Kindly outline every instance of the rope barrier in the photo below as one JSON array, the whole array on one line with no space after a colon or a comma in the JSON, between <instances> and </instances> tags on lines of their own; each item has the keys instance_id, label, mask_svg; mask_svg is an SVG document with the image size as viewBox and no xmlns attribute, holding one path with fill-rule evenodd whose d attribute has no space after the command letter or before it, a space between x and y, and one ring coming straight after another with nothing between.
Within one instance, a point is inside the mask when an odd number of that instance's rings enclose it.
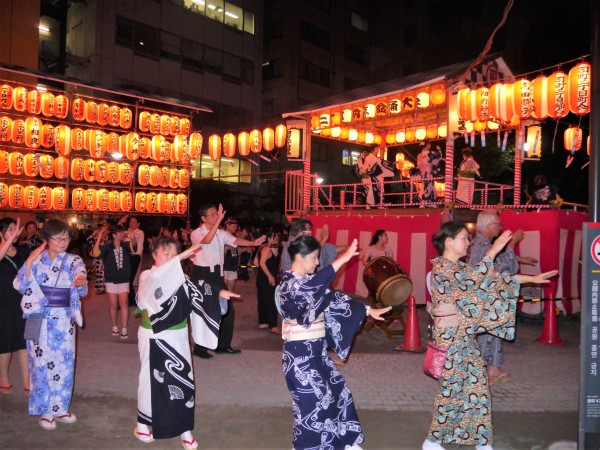
<instances>
[{"instance_id":1,"label":"rope barrier","mask_svg":"<svg viewBox=\"0 0 600 450\"><path fill-rule=\"evenodd\" d=\"M520 303L533 303L545 301L566 301L577 300L581 300L581 298L579 297L563 297L561 298L533 298L529 299L521 298L517 301Z\"/></svg>"}]
</instances>

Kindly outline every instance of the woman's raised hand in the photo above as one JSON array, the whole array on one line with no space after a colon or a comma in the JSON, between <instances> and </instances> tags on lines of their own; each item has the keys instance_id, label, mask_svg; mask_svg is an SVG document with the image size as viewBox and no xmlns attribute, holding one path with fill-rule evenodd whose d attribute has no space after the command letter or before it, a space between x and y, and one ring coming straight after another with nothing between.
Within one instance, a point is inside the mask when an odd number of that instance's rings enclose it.
<instances>
[{"instance_id":1,"label":"woman's raised hand","mask_svg":"<svg viewBox=\"0 0 600 450\"><path fill-rule=\"evenodd\" d=\"M178 255L179 259L182 260L193 256L198 252L202 250L202 246L199 244L195 244L197 245L193 245L184 251L179 254Z\"/></svg>"},{"instance_id":2,"label":"woman's raised hand","mask_svg":"<svg viewBox=\"0 0 600 450\"><path fill-rule=\"evenodd\" d=\"M41 245L32 251L26 261L26 264L29 268L33 262L46 248L47 244L45 240Z\"/></svg>"},{"instance_id":3,"label":"woman's raised hand","mask_svg":"<svg viewBox=\"0 0 600 450\"><path fill-rule=\"evenodd\" d=\"M360 253L356 250L358 249L358 244L357 239L354 239L350 245L346 250L341 256L341 258L343 258L345 262L349 261L352 257L359 254Z\"/></svg>"},{"instance_id":4,"label":"woman's raised hand","mask_svg":"<svg viewBox=\"0 0 600 450\"><path fill-rule=\"evenodd\" d=\"M496 256L508 243L512 238L512 233L509 229L500 235L494 242L491 248L486 252L486 256L490 257L493 260Z\"/></svg>"}]
</instances>

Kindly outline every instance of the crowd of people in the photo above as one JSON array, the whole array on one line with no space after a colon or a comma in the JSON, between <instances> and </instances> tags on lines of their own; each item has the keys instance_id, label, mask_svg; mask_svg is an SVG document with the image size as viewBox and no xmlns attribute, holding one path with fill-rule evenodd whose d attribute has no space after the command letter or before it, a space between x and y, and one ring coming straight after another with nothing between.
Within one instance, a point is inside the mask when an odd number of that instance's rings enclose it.
<instances>
[{"instance_id":1,"label":"crowd of people","mask_svg":"<svg viewBox=\"0 0 600 450\"><path fill-rule=\"evenodd\" d=\"M319 240L312 236L312 223L304 218L292 221L288 238L282 241L282 231L272 226L261 232L241 227L235 218L227 217L222 205L205 204L199 209L200 225L194 230L164 225L157 236L146 237L136 217L126 217L117 222L101 221L87 238L88 255L70 254L71 226L59 220L47 220L40 231L33 221L22 227L19 220L0 219L0 394L13 393L8 367L14 354L20 365L23 389L29 397L29 414L37 417L41 428L52 431L58 424L78 421L70 406L74 382L76 329L83 324L81 300L88 293L88 272L84 258L94 267L96 294L107 293L112 335L123 340L128 338L129 296L134 295L141 319L137 335L140 360L137 421L133 435L142 442L179 436L184 449L199 447L193 436L195 393L191 356L208 359L214 354L238 354L242 350L232 347L237 280L250 265L256 269L257 327L283 337L283 370L293 403L293 448L359 449L364 437L350 390L334 363L347 359L354 337L367 316L379 321L391 307L371 308L330 287L337 271L357 255L365 266L376 257L395 257L385 230L376 230L368 247L359 252L356 240L341 250L328 242L328 228L322 227ZM517 274L519 264L536 264L536 259L515 255L514 248L523 238L523 231L501 233L502 223L496 211L481 211L477 221L477 233L472 244L464 224L446 221L432 240L441 257L434 259L430 285L432 301L428 308L434 323L433 341L448 352L424 449L443 449L442 444L474 445L480 450L491 450L492 441L490 384L510 381L510 374L502 370L502 339L514 339L516 303L520 283L546 283L557 271L528 276ZM154 265L139 270L147 241Z\"/></svg>"}]
</instances>

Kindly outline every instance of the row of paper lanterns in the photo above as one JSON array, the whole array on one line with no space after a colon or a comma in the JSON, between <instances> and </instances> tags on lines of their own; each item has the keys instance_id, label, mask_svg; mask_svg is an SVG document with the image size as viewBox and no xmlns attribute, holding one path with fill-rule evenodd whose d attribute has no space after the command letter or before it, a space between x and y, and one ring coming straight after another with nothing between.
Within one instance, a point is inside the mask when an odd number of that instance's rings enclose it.
<instances>
[{"instance_id":1,"label":"row of paper lanterns","mask_svg":"<svg viewBox=\"0 0 600 450\"><path fill-rule=\"evenodd\" d=\"M318 130L313 130L313 133L328 137L367 145L374 144L379 145L383 142L388 145L393 145L421 141L426 138L430 139L443 138L447 137L447 127L446 123L439 124L432 123L427 125L399 130L395 132L389 132L384 136L364 130L342 127L336 127L328 129Z\"/></svg>"},{"instance_id":2,"label":"row of paper lanterns","mask_svg":"<svg viewBox=\"0 0 600 450\"><path fill-rule=\"evenodd\" d=\"M79 97L74 99L70 109L68 97L63 94L54 95L53 93L36 89L29 90L25 87L21 86L14 87L4 83L0 88L0 109L12 109L18 112L40 115L47 117L55 117L62 120L66 118L70 110L72 117L75 121L106 126L119 127L125 129L131 128L133 121L133 114L130 108L91 101L87 101Z\"/></svg>"},{"instance_id":3,"label":"row of paper lanterns","mask_svg":"<svg viewBox=\"0 0 600 450\"><path fill-rule=\"evenodd\" d=\"M581 116L590 112L591 104L591 67L589 63L583 62L574 66L568 74L558 70L547 77L541 75L530 81L524 78L513 83L496 83L489 88L483 87L476 89L464 88L459 91L458 98L458 112L461 119L473 122L485 122L492 119L508 122L518 119L525 119L531 117L540 120L550 117L556 120L564 117L570 112Z\"/></svg>"},{"instance_id":4,"label":"row of paper lanterns","mask_svg":"<svg viewBox=\"0 0 600 450\"><path fill-rule=\"evenodd\" d=\"M178 135L173 138L173 142L168 141L163 135L156 135L151 138L141 136L135 132L121 135L114 132L107 133L99 129L90 129L72 128L63 124L56 126L42 122L38 117L30 117L24 120L1 116L0 121L0 142L6 142L11 141L16 144L25 144L28 148L36 149L41 147L50 148L54 147L57 153L62 156L67 156L73 151L87 150L93 158L102 158L106 153L111 154L118 153L127 157L131 162L141 158L150 158L156 161L172 161L188 164L191 160L201 157L203 138L199 132L190 133L189 139L186 135Z\"/></svg>"},{"instance_id":5,"label":"row of paper lanterns","mask_svg":"<svg viewBox=\"0 0 600 450\"><path fill-rule=\"evenodd\" d=\"M317 115L311 117L310 124L312 130L322 130L337 127L346 124L390 116L396 115L405 112L411 112L417 109L443 105L446 101L446 92L440 88L435 88L430 91L424 90L415 94L407 94L384 101L373 103L369 103L331 112L327 112Z\"/></svg>"},{"instance_id":6,"label":"row of paper lanterns","mask_svg":"<svg viewBox=\"0 0 600 450\"><path fill-rule=\"evenodd\" d=\"M189 136L191 132L191 123L190 119L144 111L140 113L139 118L138 127L141 131L157 135L158 134L165 136L169 135L173 136L182 135Z\"/></svg>"},{"instance_id":7,"label":"row of paper lanterns","mask_svg":"<svg viewBox=\"0 0 600 450\"><path fill-rule=\"evenodd\" d=\"M263 149L270 152L276 147L280 148L285 146L287 138L287 128L283 123L274 128L268 127L262 130L254 129L249 132L243 131L236 135L230 132L225 134L222 139L218 134L211 135L208 139L208 155L215 161L219 160L222 155L229 158L235 156L236 152L241 156L248 156L251 152L256 153L260 153Z\"/></svg>"},{"instance_id":8,"label":"row of paper lanterns","mask_svg":"<svg viewBox=\"0 0 600 450\"><path fill-rule=\"evenodd\" d=\"M106 189L86 189L78 187L71 191L71 209L79 211L86 210L92 212L128 212L134 210L140 212L175 214L186 214L188 210L188 198L186 194L146 192L137 192L134 199L132 193L128 191L110 191ZM24 186L19 184L8 185L0 182L0 207L4 207L49 210L65 210L68 206L68 190L61 186L53 188L49 186L38 187L33 185Z\"/></svg>"}]
</instances>

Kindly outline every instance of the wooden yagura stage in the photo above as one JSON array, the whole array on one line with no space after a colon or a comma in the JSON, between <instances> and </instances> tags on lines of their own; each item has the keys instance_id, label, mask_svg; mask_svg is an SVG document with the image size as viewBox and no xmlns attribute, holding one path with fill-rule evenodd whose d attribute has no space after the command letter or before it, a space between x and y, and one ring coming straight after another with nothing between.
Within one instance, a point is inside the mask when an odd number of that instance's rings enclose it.
<instances>
[{"instance_id":1,"label":"wooden yagura stage","mask_svg":"<svg viewBox=\"0 0 600 450\"><path fill-rule=\"evenodd\" d=\"M431 270L430 260L438 255L431 242L431 237L438 229L442 221L442 216L438 209L426 214L422 209L411 216L409 211L404 211L402 215L383 215L384 211L377 211L370 215L368 211L355 212L338 215L312 214L306 217L312 221L316 237L320 236L323 225L328 224L330 234L328 242L340 246L347 246L354 238L358 239L360 250L367 247L374 232L378 229L385 229L389 237L389 244L395 252L395 259L410 276L413 286L413 294L418 304L425 304L427 293L425 279L427 272ZM516 230L523 229L525 237L515 250L517 254L534 257L540 261L537 266L521 266L521 271L528 274L555 269L559 269L560 274L557 280L550 285L554 298L564 298L579 297L581 290L581 265L582 225L586 219L586 214L578 212L559 210L543 210L532 212L517 212L508 210L500 213L504 229ZM334 286L348 293L367 297L367 290L362 280L364 265L355 257L338 273ZM563 302L564 311L568 314L579 311L579 300Z\"/></svg>"}]
</instances>

